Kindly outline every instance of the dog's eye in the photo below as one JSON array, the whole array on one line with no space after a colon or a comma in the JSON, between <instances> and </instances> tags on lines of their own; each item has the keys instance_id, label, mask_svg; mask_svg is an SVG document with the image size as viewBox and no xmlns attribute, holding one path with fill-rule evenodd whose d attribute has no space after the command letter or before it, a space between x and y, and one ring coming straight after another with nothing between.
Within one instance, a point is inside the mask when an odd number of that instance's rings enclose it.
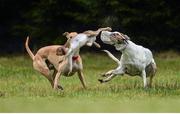
<instances>
[{"instance_id":1,"label":"dog's eye","mask_svg":"<svg viewBox=\"0 0 180 114\"><path fill-rule=\"evenodd\" d=\"M112 36L116 36L116 33L115 33L113 34L112 35Z\"/></svg>"},{"instance_id":2,"label":"dog's eye","mask_svg":"<svg viewBox=\"0 0 180 114\"><path fill-rule=\"evenodd\" d=\"M115 37L119 34L115 33L113 34L111 35Z\"/></svg>"}]
</instances>

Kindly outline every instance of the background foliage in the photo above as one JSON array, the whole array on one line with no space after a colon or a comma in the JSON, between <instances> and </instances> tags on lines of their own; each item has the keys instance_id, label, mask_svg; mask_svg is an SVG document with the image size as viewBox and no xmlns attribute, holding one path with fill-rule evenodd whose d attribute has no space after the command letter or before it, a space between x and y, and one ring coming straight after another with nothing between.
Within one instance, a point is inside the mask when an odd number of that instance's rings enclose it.
<instances>
[{"instance_id":1,"label":"background foliage","mask_svg":"<svg viewBox=\"0 0 180 114\"><path fill-rule=\"evenodd\" d=\"M27 0L0 0L0 12L1 16L0 27L0 52L10 53L13 52L24 52L24 42L27 35L30 35L32 40L32 45L34 48L38 48L42 46L53 44L63 44L66 40L61 34L66 31L74 31L81 32L88 29L96 29L99 27L111 26L113 29L113 31L119 31L125 33L130 36L133 41L140 44L157 51L162 50L170 49L174 49L179 51L180 47L179 45L180 31L180 22L179 24L180 16L179 12L180 10L180 4L179 0Z\"/></svg>"}]
</instances>

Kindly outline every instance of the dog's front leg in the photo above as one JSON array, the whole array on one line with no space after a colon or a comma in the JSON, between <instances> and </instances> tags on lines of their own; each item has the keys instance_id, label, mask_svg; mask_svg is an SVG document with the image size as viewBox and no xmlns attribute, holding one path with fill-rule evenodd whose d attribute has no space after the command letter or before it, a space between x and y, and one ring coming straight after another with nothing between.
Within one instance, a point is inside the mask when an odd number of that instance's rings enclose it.
<instances>
[{"instance_id":1,"label":"dog's front leg","mask_svg":"<svg viewBox=\"0 0 180 114\"><path fill-rule=\"evenodd\" d=\"M103 77L107 77L112 74L113 70L109 70L109 71L103 74L100 75Z\"/></svg>"},{"instance_id":2,"label":"dog's front leg","mask_svg":"<svg viewBox=\"0 0 180 114\"><path fill-rule=\"evenodd\" d=\"M86 84L84 76L82 72L82 70L81 70L79 71L78 72L78 76L84 88L86 88Z\"/></svg>"},{"instance_id":3,"label":"dog's front leg","mask_svg":"<svg viewBox=\"0 0 180 114\"><path fill-rule=\"evenodd\" d=\"M67 65L69 66L69 70L68 75L69 76L72 71L73 67L73 62L72 57L74 56L70 55L68 58L68 64Z\"/></svg>"},{"instance_id":4,"label":"dog's front leg","mask_svg":"<svg viewBox=\"0 0 180 114\"><path fill-rule=\"evenodd\" d=\"M57 72L55 69L52 76L53 80L53 83L52 87L54 88L54 82ZM56 85L59 87L57 88L63 90L63 87L59 85ZM60 75L61 75L61 74L60 73Z\"/></svg>"},{"instance_id":5,"label":"dog's front leg","mask_svg":"<svg viewBox=\"0 0 180 114\"><path fill-rule=\"evenodd\" d=\"M114 78L116 75L115 74L111 74L111 75L104 79L99 79L97 80L101 83L107 82Z\"/></svg>"},{"instance_id":6,"label":"dog's front leg","mask_svg":"<svg viewBox=\"0 0 180 114\"><path fill-rule=\"evenodd\" d=\"M60 65L59 63L58 70L54 79L54 87L53 87L56 91L56 89L60 89L63 90L62 86L58 85L58 82L59 80L63 69L67 63L67 61L63 61Z\"/></svg>"},{"instance_id":7,"label":"dog's front leg","mask_svg":"<svg viewBox=\"0 0 180 114\"><path fill-rule=\"evenodd\" d=\"M147 86L147 79L145 69L142 71L141 77L142 75L144 87L145 89Z\"/></svg>"},{"instance_id":8,"label":"dog's front leg","mask_svg":"<svg viewBox=\"0 0 180 114\"><path fill-rule=\"evenodd\" d=\"M115 69L109 71L103 75L101 76L106 77L112 74L119 75L125 74L124 73L124 67L120 66Z\"/></svg>"},{"instance_id":9,"label":"dog's front leg","mask_svg":"<svg viewBox=\"0 0 180 114\"><path fill-rule=\"evenodd\" d=\"M115 76L119 75L123 75L124 73L122 66L120 69L118 67L117 69L108 71L105 75L105 77L108 77L104 79L98 79L98 81L102 83L107 82L114 78Z\"/></svg>"},{"instance_id":10,"label":"dog's front leg","mask_svg":"<svg viewBox=\"0 0 180 114\"><path fill-rule=\"evenodd\" d=\"M58 87L58 82L61 75L61 71L58 71L55 77L54 82L54 88L55 90L59 89L63 90L63 88L59 85Z\"/></svg>"}]
</instances>

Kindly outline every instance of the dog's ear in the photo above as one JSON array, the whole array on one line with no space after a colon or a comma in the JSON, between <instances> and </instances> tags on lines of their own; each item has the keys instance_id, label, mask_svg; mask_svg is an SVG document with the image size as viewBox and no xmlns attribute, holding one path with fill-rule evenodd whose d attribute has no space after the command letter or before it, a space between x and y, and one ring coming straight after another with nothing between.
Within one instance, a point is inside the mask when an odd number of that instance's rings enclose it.
<instances>
[{"instance_id":1,"label":"dog's ear","mask_svg":"<svg viewBox=\"0 0 180 114\"><path fill-rule=\"evenodd\" d=\"M65 36L69 35L69 32L65 32L64 31L63 36Z\"/></svg>"},{"instance_id":2,"label":"dog's ear","mask_svg":"<svg viewBox=\"0 0 180 114\"><path fill-rule=\"evenodd\" d=\"M77 36L78 33L76 32L69 32L71 33L67 32L65 32L64 31L63 36L66 36L67 39L71 39L76 36Z\"/></svg>"},{"instance_id":3,"label":"dog's ear","mask_svg":"<svg viewBox=\"0 0 180 114\"><path fill-rule=\"evenodd\" d=\"M56 53L57 56L65 55L66 53L65 47L62 46L62 47L57 48Z\"/></svg>"},{"instance_id":4,"label":"dog's ear","mask_svg":"<svg viewBox=\"0 0 180 114\"><path fill-rule=\"evenodd\" d=\"M68 32L64 32L63 35L64 36L68 35L70 33Z\"/></svg>"},{"instance_id":5,"label":"dog's ear","mask_svg":"<svg viewBox=\"0 0 180 114\"><path fill-rule=\"evenodd\" d=\"M122 33L119 34L122 36L122 37L124 41L124 42L128 44L128 40L130 40L130 38L126 35Z\"/></svg>"},{"instance_id":6,"label":"dog's ear","mask_svg":"<svg viewBox=\"0 0 180 114\"><path fill-rule=\"evenodd\" d=\"M126 34L121 33L121 34L126 40L130 40L130 36L129 38Z\"/></svg>"}]
</instances>

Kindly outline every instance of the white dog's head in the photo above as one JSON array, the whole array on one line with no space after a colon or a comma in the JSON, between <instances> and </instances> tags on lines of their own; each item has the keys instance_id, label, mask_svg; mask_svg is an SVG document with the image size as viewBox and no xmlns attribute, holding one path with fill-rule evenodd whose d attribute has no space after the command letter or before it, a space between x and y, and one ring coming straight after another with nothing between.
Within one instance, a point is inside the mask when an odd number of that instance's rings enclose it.
<instances>
[{"instance_id":1,"label":"white dog's head","mask_svg":"<svg viewBox=\"0 0 180 114\"><path fill-rule=\"evenodd\" d=\"M116 32L102 31L101 35L101 39L104 43L112 45L119 44L127 44L128 42L127 41L131 39L126 35L125 35L122 33L118 32L114 31Z\"/></svg>"}]
</instances>

